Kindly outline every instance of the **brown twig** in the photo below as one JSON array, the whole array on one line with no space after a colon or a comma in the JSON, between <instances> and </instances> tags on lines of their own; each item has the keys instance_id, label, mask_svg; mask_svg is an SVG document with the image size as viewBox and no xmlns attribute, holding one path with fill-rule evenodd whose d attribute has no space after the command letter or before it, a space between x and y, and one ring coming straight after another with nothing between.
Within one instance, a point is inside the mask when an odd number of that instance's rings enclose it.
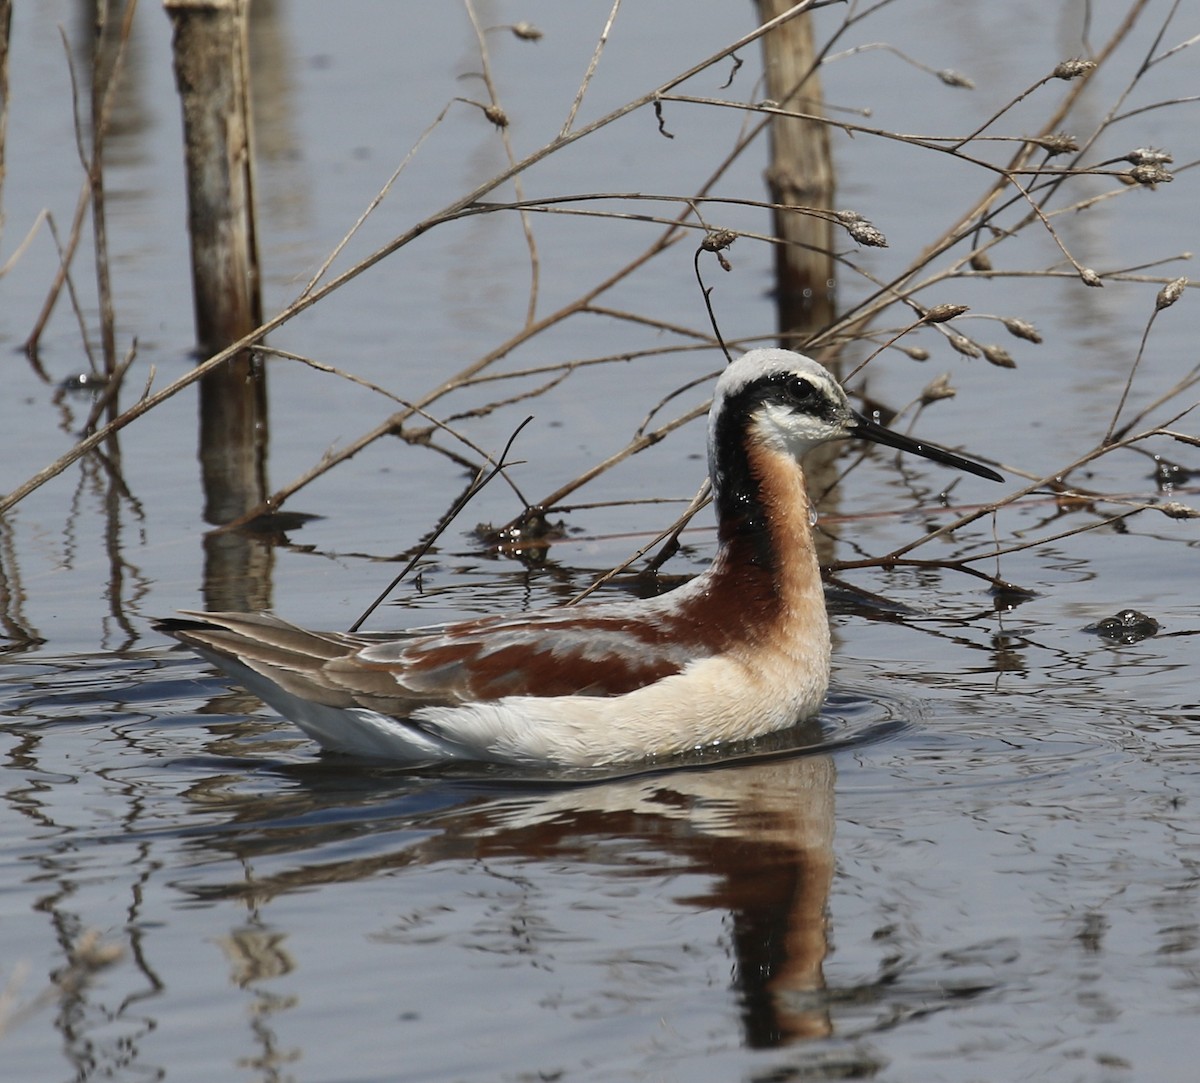
<instances>
[{"instance_id":1,"label":"brown twig","mask_svg":"<svg viewBox=\"0 0 1200 1083\"><path fill-rule=\"evenodd\" d=\"M140 401L0 499L0 515L53 478L106 439L164 401L183 390L239 352L260 342L264 337L437 226L478 212L479 201L511 178L537 164L545 158L636 111L784 23L821 4L823 0L805 0L779 16L763 24L651 90L586 125L551 141L407 230L325 284L306 291L262 325L197 366L155 394ZM423 408L509 352L515 346L578 311L674 241L674 232L670 229L639 256L580 299L522 329L515 337L483 356L417 402ZM347 458L398 426L409 414L403 411L355 441L342 457ZM247 514L260 514L274 509L287 497L302 487L308 474L279 491ZM708 183L714 183L745 145L741 144L729 154ZM81 224L87 197L86 186L76 215ZM53 304L50 300L37 327L39 334ZM36 336L31 336L29 349L35 348Z\"/></svg>"},{"instance_id":2,"label":"brown twig","mask_svg":"<svg viewBox=\"0 0 1200 1083\"><path fill-rule=\"evenodd\" d=\"M1137 353L1132 364L1120 397L1102 443L1107 445L1113 438L1118 420L1126 402L1139 366L1141 362L1152 327L1160 312L1174 304L1178 300L1187 284L1186 278L1180 278L1163 287L1158 293L1154 310L1149 316L1140 341Z\"/></svg>"},{"instance_id":3,"label":"brown twig","mask_svg":"<svg viewBox=\"0 0 1200 1083\"><path fill-rule=\"evenodd\" d=\"M569 599L566 605L576 605L627 569L661 543L666 542L661 559L654 561L648 571L654 571L677 550L679 535L696 514L711 501L711 488L707 477L685 511L669 526L658 533L651 541L640 547L624 561L600 575L587 587Z\"/></svg>"},{"instance_id":4,"label":"brown twig","mask_svg":"<svg viewBox=\"0 0 1200 1083\"><path fill-rule=\"evenodd\" d=\"M570 132L576 116L598 66L600 58L606 45L621 4L621 0L614 0L604 26L598 39L587 69L578 89L567 117L559 133L559 138L565 138Z\"/></svg>"},{"instance_id":5,"label":"brown twig","mask_svg":"<svg viewBox=\"0 0 1200 1083\"><path fill-rule=\"evenodd\" d=\"M517 166L517 157L514 151L507 116L501 104L498 90L492 74L490 55L485 34L477 18L473 0L464 0L465 8L475 34L482 67L482 75L488 94L490 104L485 110L490 119L504 118L504 122L496 124L500 134L510 168ZM530 285L525 322L526 326L532 324L536 316L540 276L540 258L530 216L521 214L522 229L530 264ZM518 171L512 178L513 187L518 201L524 198L524 190L521 175Z\"/></svg>"},{"instance_id":6,"label":"brown twig","mask_svg":"<svg viewBox=\"0 0 1200 1083\"><path fill-rule=\"evenodd\" d=\"M92 199L95 180L101 168L100 152L110 124L116 96L117 82L115 75L119 68L131 30L137 0L132 0L126 7L114 76L107 85L98 113L93 119L92 134L93 146L77 201L66 249L60 258L60 266L30 334L26 340L24 350L32 357L36 355L39 341L63 286L67 279L68 269L82 236L83 222ZM74 75L68 46L68 69L74 86Z\"/></svg>"},{"instance_id":7,"label":"brown twig","mask_svg":"<svg viewBox=\"0 0 1200 1083\"><path fill-rule=\"evenodd\" d=\"M501 454L489 470L481 469L466 491L446 514L402 569L348 629L350 633L357 632L366 619L382 604L395 588L432 547L444 531L470 501L497 475L503 473L508 454L517 437L533 417L526 417L516 428L510 436Z\"/></svg>"}]
</instances>

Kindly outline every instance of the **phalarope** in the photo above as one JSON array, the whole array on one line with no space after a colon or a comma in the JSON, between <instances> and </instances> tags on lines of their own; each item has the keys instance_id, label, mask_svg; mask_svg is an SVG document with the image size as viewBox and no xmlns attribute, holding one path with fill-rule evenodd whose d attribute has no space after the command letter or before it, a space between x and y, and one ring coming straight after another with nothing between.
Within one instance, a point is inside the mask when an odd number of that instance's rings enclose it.
<instances>
[{"instance_id":1,"label":"phalarope","mask_svg":"<svg viewBox=\"0 0 1200 1083\"><path fill-rule=\"evenodd\" d=\"M801 459L812 447L849 436L882 443L993 480L1004 480L995 471L947 450L893 432L852 410L841 387L820 364L783 349L754 349L729 365L718 380L708 421L708 463L718 524L718 550L710 567L685 585L656 598L479 618L439 627L379 635L308 631L268 614L190 612L158 625L253 692L328 750L409 763L467 760L523 764L595 766L676 754L696 747L759 736L792 725L817 713L827 690L830 668L830 636Z\"/></svg>"}]
</instances>

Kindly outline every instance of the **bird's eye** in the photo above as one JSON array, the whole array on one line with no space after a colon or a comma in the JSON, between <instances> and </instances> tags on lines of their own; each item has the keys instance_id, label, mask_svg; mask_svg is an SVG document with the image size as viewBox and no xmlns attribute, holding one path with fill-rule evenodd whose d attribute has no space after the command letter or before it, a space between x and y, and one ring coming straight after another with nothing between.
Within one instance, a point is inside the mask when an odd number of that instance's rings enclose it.
<instances>
[{"instance_id":1,"label":"bird's eye","mask_svg":"<svg viewBox=\"0 0 1200 1083\"><path fill-rule=\"evenodd\" d=\"M788 379L784 385L787 398L793 403L798 405L809 404L814 400L817 394L816 389L813 384L806 379L798 376L793 376Z\"/></svg>"}]
</instances>

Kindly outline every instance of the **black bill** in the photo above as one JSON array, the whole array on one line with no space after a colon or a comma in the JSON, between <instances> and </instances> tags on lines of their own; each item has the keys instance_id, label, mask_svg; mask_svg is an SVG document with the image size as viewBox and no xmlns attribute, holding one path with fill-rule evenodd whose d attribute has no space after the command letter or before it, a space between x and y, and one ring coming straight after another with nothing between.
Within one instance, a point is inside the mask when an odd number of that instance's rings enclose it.
<instances>
[{"instance_id":1,"label":"black bill","mask_svg":"<svg viewBox=\"0 0 1200 1083\"><path fill-rule=\"evenodd\" d=\"M1005 478L995 470L939 446L916 440L887 428L855 411L853 415L855 424L852 435L900 450L913 453L942 464L994 481L1003 482Z\"/></svg>"}]
</instances>

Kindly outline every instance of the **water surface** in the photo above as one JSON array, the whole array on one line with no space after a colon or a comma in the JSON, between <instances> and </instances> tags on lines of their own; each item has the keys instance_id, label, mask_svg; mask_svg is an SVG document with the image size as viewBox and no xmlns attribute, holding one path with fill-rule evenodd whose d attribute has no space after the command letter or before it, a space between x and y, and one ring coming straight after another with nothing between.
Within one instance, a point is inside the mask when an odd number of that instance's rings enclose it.
<instances>
[{"instance_id":1,"label":"water surface","mask_svg":"<svg viewBox=\"0 0 1200 1083\"><path fill-rule=\"evenodd\" d=\"M391 1080L1193 1079L1200 994L1200 704L1195 677L1195 524L1150 511L1095 533L1045 541L986 567L1029 593L997 595L968 575L916 569L846 573L831 597L835 689L823 717L779 747L619 777L520 778L493 772L405 772L322 757L296 730L150 629L151 618L203 602L214 588L195 453L195 399L186 393L121 434L119 478L93 457L46 485L0 522L5 661L0 676L0 976L26 1004L67 968L89 930L123 953L115 964L51 996L0 1034L6 1079ZM278 5L256 0L256 92L268 312L294 296L445 104L481 94L474 34L457 6L426 4ZM1040 475L1092 448L1108 426L1159 286L1011 277L953 283L925 298L1034 321L1046 340L1037 347L967 325L1013 350L1015 372L960 356L931 334L925 366L892 356L869 370L872 394L900 406L946 370L960 393L919 417L920 433ZM433 232L271 338L411 398L509 336L524 321L530 271L517 220L492 215ZM1083 45L1084 5L944 3L892 3L841 45L886 40L931 66L969 73L978 90L956 91L883 52L847 57L825 76L830 101L899 131L965 132ZM106 174L119 340L138 340L138 389L154 364L159 385L193 362L178 124L165 15L140 8ZM251 546L275 609L299 623L346 628L467 481L458 463L390 440L289 500L288 509L322 517ZM519 511L512 493L494 485L445 537L375 627L562 602L669 522L676 506L634 505L564 514L565 538L529 564L490 555L469 528ZM516 477L534 499L616 449L667 392L721 364L712 350L648 365L583 370L547 396L473 421L471 438L497 449L527 411ZM51 3L14 14L3 255L7 258L43 207L67 223L80 183L58 19L78 44L88 27L72 6ZM42 377L20 353L57 261L45 227L3 280L0 338L7 350L0 488L7 491L70 445L91 401L54 388L88 366L70 306L61 301L41 345ZM887 279L983 188L978 175L908 146L836 135L840 201L876 222L892 246L852 257ZM528 192L691 190L730 146L742 119L671 107L669 141L641 114L547 162L526 179ZM479 5L486 25L532 20L547 34L537 46L489 34L496 77L522 154L550 138L564 120L606 12L544 3ZM717 6L693 19L666 5L625 5L580 117L590 120L748 30L749 8ZM947 520L939 468L876 457L852 474L825 512L830 558L884 552ZM1055 223L1078 258L1107 272L1195 250L1195 169ZM395 409L372 393L303 368L271 363L271 480L282 484ZM505 160L494 129L462 103L428 143L341 266L498 170ZM631 258L648 240L640 225L538 219L544 314ZM702 478L701 426L694 424L586 490L582 500L691 496ZM510 368L649 348L670 333L590 315L522 346ZM770 252L741 239L713 295L728 335L771 334ZM669 324L705 326L684 245L604 298ZM1149 404L1195 365L1196 320L1190 295L1156 321L1129 409ZM1193 104L1125 120L1108 149L1166 145L1180 167L1199 158ZM1196 500L1190 481L1163 495L1143 454L1108 455L1075 482L1132 500ZM1131 42L1083 99L1077 129L1103 116L1150 48L1168 5L1151 4ZM1040 498L1000 514L996 537L1046 539L1112 511ZM1127 108L1194 93L1198 61L1185 50L1140 84ZM1112 643L1087 626L1131 606L1162 626L1141 642ZM984 519L919 552L946 560L990 543L994 524ZM703 519L665 571L684 576L704 567L715 540ZM761 197L762 156L747 156L724 181L726 193ZM1049 265L1062 256L1042 233L1012 246L1013 267ZM962 478L946 502L960 509L997 496L984 480ZM1006 130L1033 130L1045 106L1032 94ZM718 223L763 232L766 214L727 210ZM1120 12L1092 5L1091 42L1103 41ZM76 265L85 320L96 317L85 259ZM1163 38L1170 45L1200 31L1186 11ZM1154 449L1195 468L1194 449L1162 441ZM727 69L695 91L717 94ZM703 401L698 387L666 412Z\"/></svg>"}]
</instances>

